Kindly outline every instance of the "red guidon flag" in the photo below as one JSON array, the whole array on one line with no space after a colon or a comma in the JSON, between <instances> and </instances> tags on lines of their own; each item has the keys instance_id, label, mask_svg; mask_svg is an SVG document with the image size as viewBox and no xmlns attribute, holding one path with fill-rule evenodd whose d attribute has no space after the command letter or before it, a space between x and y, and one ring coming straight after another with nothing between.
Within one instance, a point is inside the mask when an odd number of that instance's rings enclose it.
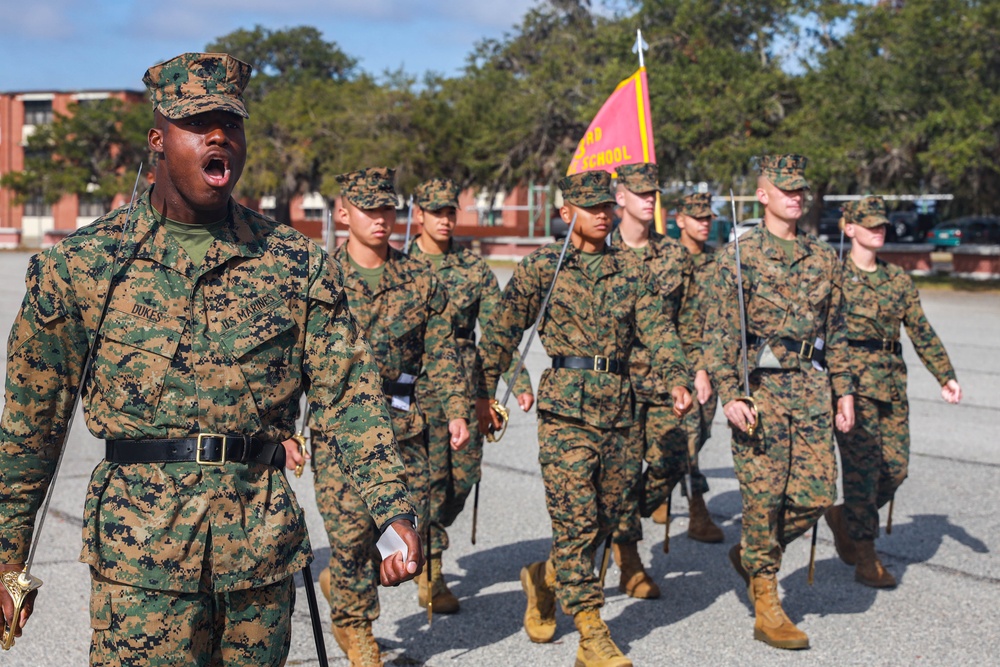
<instances>
[{"instance_id":1,"label":"red guidon flag","mask_svg":"<svg viewBox=\"0 0 1000 667\"><path fill-rule=\"evenodd\" d=\"M584 137L580 141L566 175L602 169L612 173L618 165L646 162L656 162L649 108L649 98L646 68L641 66L632 76L620 83L593 119Z\"/></svg>"}]
</instances>

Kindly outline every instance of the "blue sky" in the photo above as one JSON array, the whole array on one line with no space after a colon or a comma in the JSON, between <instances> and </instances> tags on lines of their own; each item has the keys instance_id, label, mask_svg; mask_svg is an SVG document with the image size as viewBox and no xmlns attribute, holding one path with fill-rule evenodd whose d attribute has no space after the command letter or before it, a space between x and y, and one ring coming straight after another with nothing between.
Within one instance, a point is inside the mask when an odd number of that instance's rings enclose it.
<instances>
[{"instance_id":1,"label":"blue sky","mask_svg":"<svg viewBox=\"0 0 1000 667\"><path fill-rule=\"evenodd\" d=\"M237 29L261 25L272 30L309 24L320 30L326 40L336 42L346 53L358 59L362 69L375 74L401 67L412 75L432 71L448 75L456 74L477 41L486 37L499 38L512 29L535 0L249 0L162 0L158 2L127 0L0 0L0 91L103 89L142 89L141 77L147 67L183 52L203 50L208 42Z\"/></svg>"}]
</instances>

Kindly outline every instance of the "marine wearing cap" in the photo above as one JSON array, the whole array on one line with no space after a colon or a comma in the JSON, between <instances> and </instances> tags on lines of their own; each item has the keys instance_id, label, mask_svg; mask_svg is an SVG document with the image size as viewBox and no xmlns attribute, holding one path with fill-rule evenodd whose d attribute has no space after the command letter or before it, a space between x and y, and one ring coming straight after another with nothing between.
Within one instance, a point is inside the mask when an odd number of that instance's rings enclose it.
<instances>
[{"instance_id":1,"label":"marine wearing cap","mask_svg":"<svg viewBox=\"0 0 1000 667\"><path fill-rule=\"evenodd\" d=\"M148 90L153 108L167 118L176 120L209 111L218 110L229 112L245 118L249 117L242 94L250 79L252 69L250 65L227 54L207 53L186 53L149 68L142 79Z\"/></svg>"},{"instance_id":2,"label":"marine wearing cap","mask_svg":"<svg viewBox=\"0 0 1000 667\"><path fill-rule=\"evenodd\" d=\"M616 171L618 183L622 185L630 191L637 194L659 191L658 178L658 166L654 163L637 163L618 166Z\"/></svg>"},{"instance_id":3,"label":"marine wearing cap","mask_svg":"<svg viewBox=\"0 0 1000 667\"><path fill-rule=\"evenodd\" d=\"M715 217L711 207L711 199L712 197L710 193L692 193L682 198L679 203L679 212L684 214L693 218L698 218Z\"/></svg>"},{"instance_id":4,"label":"marine wearing cap","mask_svg":"<svg viewBox=\"0 0 1000 667\"><path fill-rule=\"evenodd\" d=\"M886 214L884 200L877 196L868 196L862 199L846 202L842 208L842 222L855 224L867 228L873 228L889 224Z\"/></svg>"},{"instance_id":5,"label":"marine wearing cap","mask_svg":"<svg viewBox=\"0 0 1000 667\"><path fill-rule=\"evenodd\" d=\"M760 160L760 173L781 190L790 191L802 189L809 189L809 185L804 176L804 172L808 164L808 159L804 156L792 154L764 155Z\"/></svg>"},{"instance_id":6,"label":"marine wearing cap","mask_svg":"<svg viewBox=\"0 0 1000 667\"><path fill-rule=\"evenodd\" d=\"M434 178L419 184L414 191L414 201L422 210L437 211L449 207L457 209L459 189L456 183L450 179Z\"/></svg>"},{"instance_id":7,"label":"marine wearing cap","mask_svg":"<svg viewBox=\"0 0 1000 667\"><path fill-rule=\"evenodd\" d=\"M614 197L611 193L611 178L609 173L605 171L588 171L566 176L557 183L557 187L561 190L564 201L568 203L583 207L592 207L607 203L615 203Z\"/></svg>"},{"instance_id":8,"label":"marine wearing cap","mask_svg":"<svg viewBox=\"0 0 1000 667\"><path fill-rule=\"evenodd\" d=\"M341 187L341 193L345 199L358 208L365 210L370 210L388 206L396 207L398 203L398 198L394 187L395 173L394 169L383 167L370 167L336 176L336 180Z\"/></svg>"}]
</instances>

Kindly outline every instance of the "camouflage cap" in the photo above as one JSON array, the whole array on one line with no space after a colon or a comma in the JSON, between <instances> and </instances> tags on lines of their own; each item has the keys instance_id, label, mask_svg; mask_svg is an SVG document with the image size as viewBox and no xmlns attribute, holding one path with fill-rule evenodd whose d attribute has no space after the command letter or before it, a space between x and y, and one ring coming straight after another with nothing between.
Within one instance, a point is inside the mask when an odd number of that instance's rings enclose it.
<instances>
[{"instance_id":1,"label":"camouflage cap","mask_svg":"<svg viewBox=\"0 0 1000 667\"><path fill-rule=\"evenodd\" d=\"M637 163L635 164L622 165L616 168L618 182L631 192L639 194L659 191L658 176L658 166L654 163Z\"/></svg>"},{"instance_id":2,"label":"camouflage cap","mask_svg":"<svg viewBox=\"0 0 1000 667\"><path fill-rule=\"evenodd\" d=\"M459 188L451 179L435 178L424 182L417 186L414 191L414 202L423 210L435 211L450 207L457 209Z\"/></svg>"},{"instance_id":3,"label":"camouflage cap","mask_svg":"<svg viewBox=\"0 0 1000 667\"><path fill-rule=\"evenodd\" d=\"M226 111L245 118L249 117L242 94L250 79L252 69L250 65L227 54L205 53L186 53L149 68L142 79L148 90L153 108L169 119L179 119L214 110Z\"/></svg>"},{"instance_id":4,"label":"camouflage cap","mask_svg":"<svg viewBox=\"0 0 1000 667\"><path fill-rule=\"evenodd\" d=\"M715 217L711 207L712 194L708 193L693 193L685 196L680 200L678 208L679 212L694 218Z\"/></svg>"},{"instance_id":5,"label":"camouflage cap","mask_svg":"<svg viewBox=\"0 0 1000 667\"><path fill-rule=\"evenodd\" d=\"M884 199L877 196L868 196L862 199L846 202L842 207L843 221L871 228L889 224L886 214Z\"/></svg>"},{"instance_id":6,"label":"camouflage cap","mask_svg":"<svg viewBox=\"0 0 1000 667\"><path fill-rule=\"evenodd\" d=\"M760 158L760 172L777 187L782 190L791 191L802 189L809 189L809 185L804 176L804 172L808 164L808 160L805 156L790 154L781 155L765 155Z\"/></svg>"},{"instance_id":7,"label":"camouflage cap","mask_svg":"<svg viewBox=\"0 0 1000 667\"><path fill-rule=\"evenodd\" d=\"M383 167L370 167L336 176L336 181L341 185L341 194L354 205L362 209L369 210L388 206L397 207L398 199L394 186L395 173L394 169Z\"/></svg>"},{"instance_id":8,"label":"camouflage cap","mask_svg":"<svg viewBox=\"0 0 1000 667\"><path fill-rule=\"evenodd\" d=\"M563 177L557 184L562 193L563 199L568 203L583 207L591 207L616 202L611 192L611 175L605 171L586 171Z\"/></svg>"}]
</instances>

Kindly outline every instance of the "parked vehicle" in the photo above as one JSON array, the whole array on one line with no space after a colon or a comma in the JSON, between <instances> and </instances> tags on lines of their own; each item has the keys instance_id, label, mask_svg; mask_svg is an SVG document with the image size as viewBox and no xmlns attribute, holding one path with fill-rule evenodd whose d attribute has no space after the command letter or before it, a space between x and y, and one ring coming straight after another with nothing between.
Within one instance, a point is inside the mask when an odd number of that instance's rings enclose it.
<instances>
[{"instance_id":1,"label":"parked vehicle","mask_svg":"<svg viewBox=\"0 0 1000 667\"><path fill-rule=\"evenodd\" d=\"M961 245L976 244L1000 244L1000 218L993 216L968 216L941 223L927 232L926 240L938 249L951 248Z\"/></svg>"},{"instance_id":2,"label":"parked vehicle","mask_svg":"<svg viewBox=\"0 0 1000 667\"><path fill-rule=\"evenodd\" d=\"M742 237L747 232L763 223L763 218L750 218L739 222L736 228L736 233ZM729 236L729 242L734 241L735 237L733 231L730 231Z\"/></svg>"},{"instance_id":3,"label":"parked vehicle","mask_svg":"<svg viewBox=\"0 0 1000 667\"><path fill-rule=\"evenodd\" d=\"M920 213L914 210L895 211L888 214L889 226L887 233L886 242L895 243L922 242L927 236L927 232L939 223L939 219L935 213Z\"/></svg>"}]
</instances>

